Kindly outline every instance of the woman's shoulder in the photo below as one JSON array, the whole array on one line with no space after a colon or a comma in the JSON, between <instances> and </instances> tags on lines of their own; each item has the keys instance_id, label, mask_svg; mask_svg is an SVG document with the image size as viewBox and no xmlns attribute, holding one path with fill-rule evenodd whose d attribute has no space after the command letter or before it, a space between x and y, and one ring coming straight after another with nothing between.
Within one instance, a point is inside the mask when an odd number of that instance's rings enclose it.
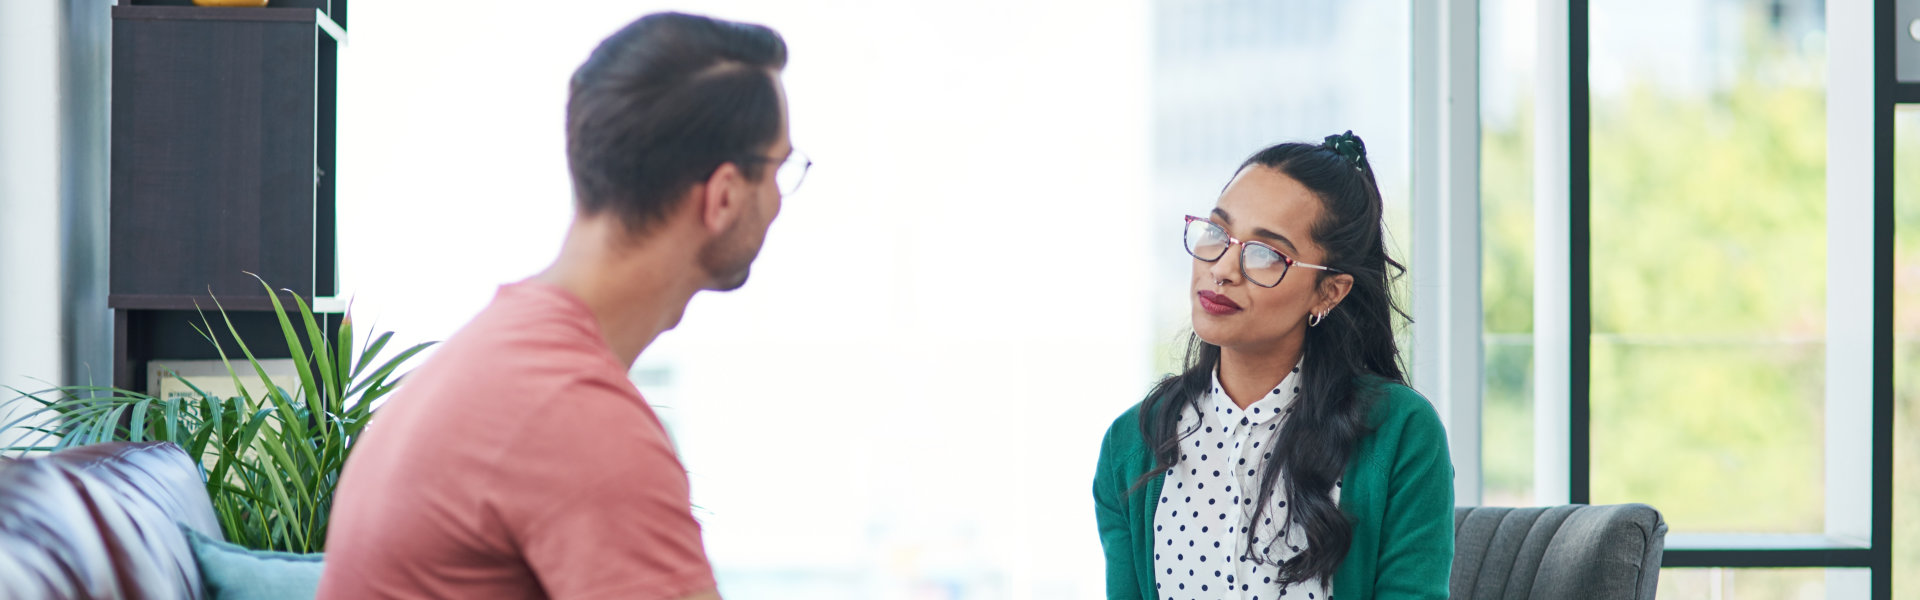
<instances>
[{"instance_id":1,"label":"woman's shoulder","mask_svg":"<svg viewBox=\"0 0 1920 600\"><path fill-rule=\"evenodd\" d=\"M1435 406L1425 396L1405 384L1376 377L1369 376L1362 379L1362 388L1371 392L1373 405L1370 412L1370 425L1377 430L1384 427L1403 427L1440 433L1444 429Z\"/></svg>"},{"instance_id":2,"label":"woman's shoulder","mask_svg":"<svg viewBox=\"0 0 1920 600\"><path fill-rule=\"evenodd\" d=\"M1140 431L1140 416L1143 402L1136 402L1130 406L1112 421L1104 436L1104 445L1110 448L1118 446L1136 446L1143 443Z\"/></svg>"},{"instance_id":3,"label":"woman's shoulder","mask_svg":"<svg viewBox=\"0 0 1920 600\"><path fill-rule=\"evenodd\" d=\"M1160 402L1169 400L1175 396L1168 384L1170 380L1163 380L1146 393L1142 399L1131 404L1112 421L1107 432L1106 437L1110 444L1117 439L1130 437L1136 441L1141 439L1142 421L1150 418L1149 411L1154 407L1165 408Z\"/></svg>"},{"instance_id":4,"label":"woman's shoulder","mask_svg":"<svg viewBox=\"0 0 1920 600\"><path fill-rule=\"evenodd\" d=\"M1128 429L1132 429L1137 430L1140 418L1141 409L1143 402L1136 402L1130 405L1111 422L1109 429L1109 433L1119 430Z\"/></svg>"},{"instance_id":5,"label":"woman's shoulder","mask_svg":"<svg viewBox=\"0 0 1920 600\"><path fill-rule=\"evenodd\" d=\"M1146 418L1145 413L1147 401L1143 400L1130 405L1112 421L1103 437L1101 447L1101 462L1132 463L1141 461L1147 456L1145 440L1142 433L1142 419Z\"/></svg>"}]
</instances>

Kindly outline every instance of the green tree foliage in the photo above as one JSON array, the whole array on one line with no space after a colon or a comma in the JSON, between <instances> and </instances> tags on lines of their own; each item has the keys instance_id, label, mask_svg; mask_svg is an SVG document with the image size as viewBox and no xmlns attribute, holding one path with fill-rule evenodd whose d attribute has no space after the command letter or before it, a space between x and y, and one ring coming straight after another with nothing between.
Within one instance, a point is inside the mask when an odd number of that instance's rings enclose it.
<instances>
[{"instance_id":1,"label":"green tree foliage","mask_svg":"<svg viewBox=\"0 0 1920 600\"><path fill-rule=\"evenodd\" d=\"M1824 84L1810 67L1824 58L1796 56L1784 42L1756 33L1727 85L1680 91L1643 85L1591 100L1591 400L1594 502L1646 502L1663 510L1677 531L1820 531L1823 517L1823 379L1826 277ZM1490 498L1531 486L1531 352L1533 244L1530 119L1524 115L1507 126L1490 126L1483 138L1483 292L1488 340L1484 453Z\"/></svg>"},{"instance_id":2,"label":"green tree foliage","mask_svg":"<svg viewBox=\"0 0 1920 600\"><path fill-rule=\"evenodd\" d=\"M1920 107L1901 110L1896 118L1895 193L1896 197L1895 350L1895 506L1893 571L1896 597L1920 597L1920 548L1913 542L1920 539L1920 339Z\"/></svg>"},{"instance_id":3,"label":"green tree foliage","mask_svg":"<svg viewBox=\"0 0 1920 600\"><path fill-rule=\"evenodd\" d=\"M1680 531L1821 531L1823 515L1822 386L1826 259L1824 92L1816 86L1763 83L1745 76L1729 89L1708 98L1665 95L1640 87L1613 101L1594 103L1592 143L1592 309L1593 494L1595 502L1640 501L1659 506Z\"/></svg>"}]
</instances>

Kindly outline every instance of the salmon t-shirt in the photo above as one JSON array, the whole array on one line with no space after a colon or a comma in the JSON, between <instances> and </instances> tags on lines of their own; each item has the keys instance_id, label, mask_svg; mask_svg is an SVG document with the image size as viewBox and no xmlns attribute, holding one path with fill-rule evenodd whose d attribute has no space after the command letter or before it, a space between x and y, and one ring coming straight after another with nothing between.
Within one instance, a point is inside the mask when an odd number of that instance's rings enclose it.
<instances>
[{"instance_id":1,"label":"salmon t-shirt","mask_svg":"<svg viewBox=\"0 0 1920 600\"><path fill-rule=\"evenodd\" d=\"M700 527L691 514L688 478L661 425L603 339L597 320L580 300L555 286L529 281L501 287L491 304L412 373L372 418L345 467L334 502L319 599L424 598L679 598L715 588L704 552Z\"/></svg>"}]
</instances>

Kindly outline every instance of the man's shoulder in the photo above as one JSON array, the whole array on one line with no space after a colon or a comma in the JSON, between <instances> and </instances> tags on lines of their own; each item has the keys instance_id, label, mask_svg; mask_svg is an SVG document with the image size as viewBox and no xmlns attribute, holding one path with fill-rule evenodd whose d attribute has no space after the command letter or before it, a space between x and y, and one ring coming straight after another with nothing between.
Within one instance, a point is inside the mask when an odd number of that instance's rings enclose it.
<instances>
[{"instance_id":1,"label":"man's shoulder","mask_svg":"<svg viewBox=\"0 0 1920 600\"><path fill-rule=\"evenodd\" d=\"M522 404L560 393L614 396L638 401L638 393L625 380L625 373L597 333L597 325L582 316L532 310L536 302L510 300L504 294L434 350L434 354L409 376L395 398L400 401L453 402L469 407L501 403Z\"/></svg>"}]
</instances>

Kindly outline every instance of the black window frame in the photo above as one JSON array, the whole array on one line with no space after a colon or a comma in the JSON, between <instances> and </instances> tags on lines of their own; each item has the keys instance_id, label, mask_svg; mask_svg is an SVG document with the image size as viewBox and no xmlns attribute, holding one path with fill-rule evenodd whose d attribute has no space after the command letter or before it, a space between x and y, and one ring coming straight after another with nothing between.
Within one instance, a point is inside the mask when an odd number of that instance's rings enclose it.
<instances>
[{"instance_id":1,"label":"black window frame","mask_svg":"<svg viewBox=\"0 0 1920 600\"><path fill-rule=\"evenodd\" d=\"M1875 55L1873 100L1874 120L1873 243L1872 314L1871 534L1867 548L1668 548L1663 555L1662 568L1857 568L1870 570L1871 599L1892 599L1894 368L1893 356L1894 266L1894 111L1898 104L1920 104L1920 83L1899 83L1895 75L1895 0L1874 0ZM1570 311L1569 502L1577 504L1591 503L1590 353L1592 333L1591 262L1591 129L1589 70L1590 0L1569 0L1570 164Z\"/></svg>"}]
</instances>

